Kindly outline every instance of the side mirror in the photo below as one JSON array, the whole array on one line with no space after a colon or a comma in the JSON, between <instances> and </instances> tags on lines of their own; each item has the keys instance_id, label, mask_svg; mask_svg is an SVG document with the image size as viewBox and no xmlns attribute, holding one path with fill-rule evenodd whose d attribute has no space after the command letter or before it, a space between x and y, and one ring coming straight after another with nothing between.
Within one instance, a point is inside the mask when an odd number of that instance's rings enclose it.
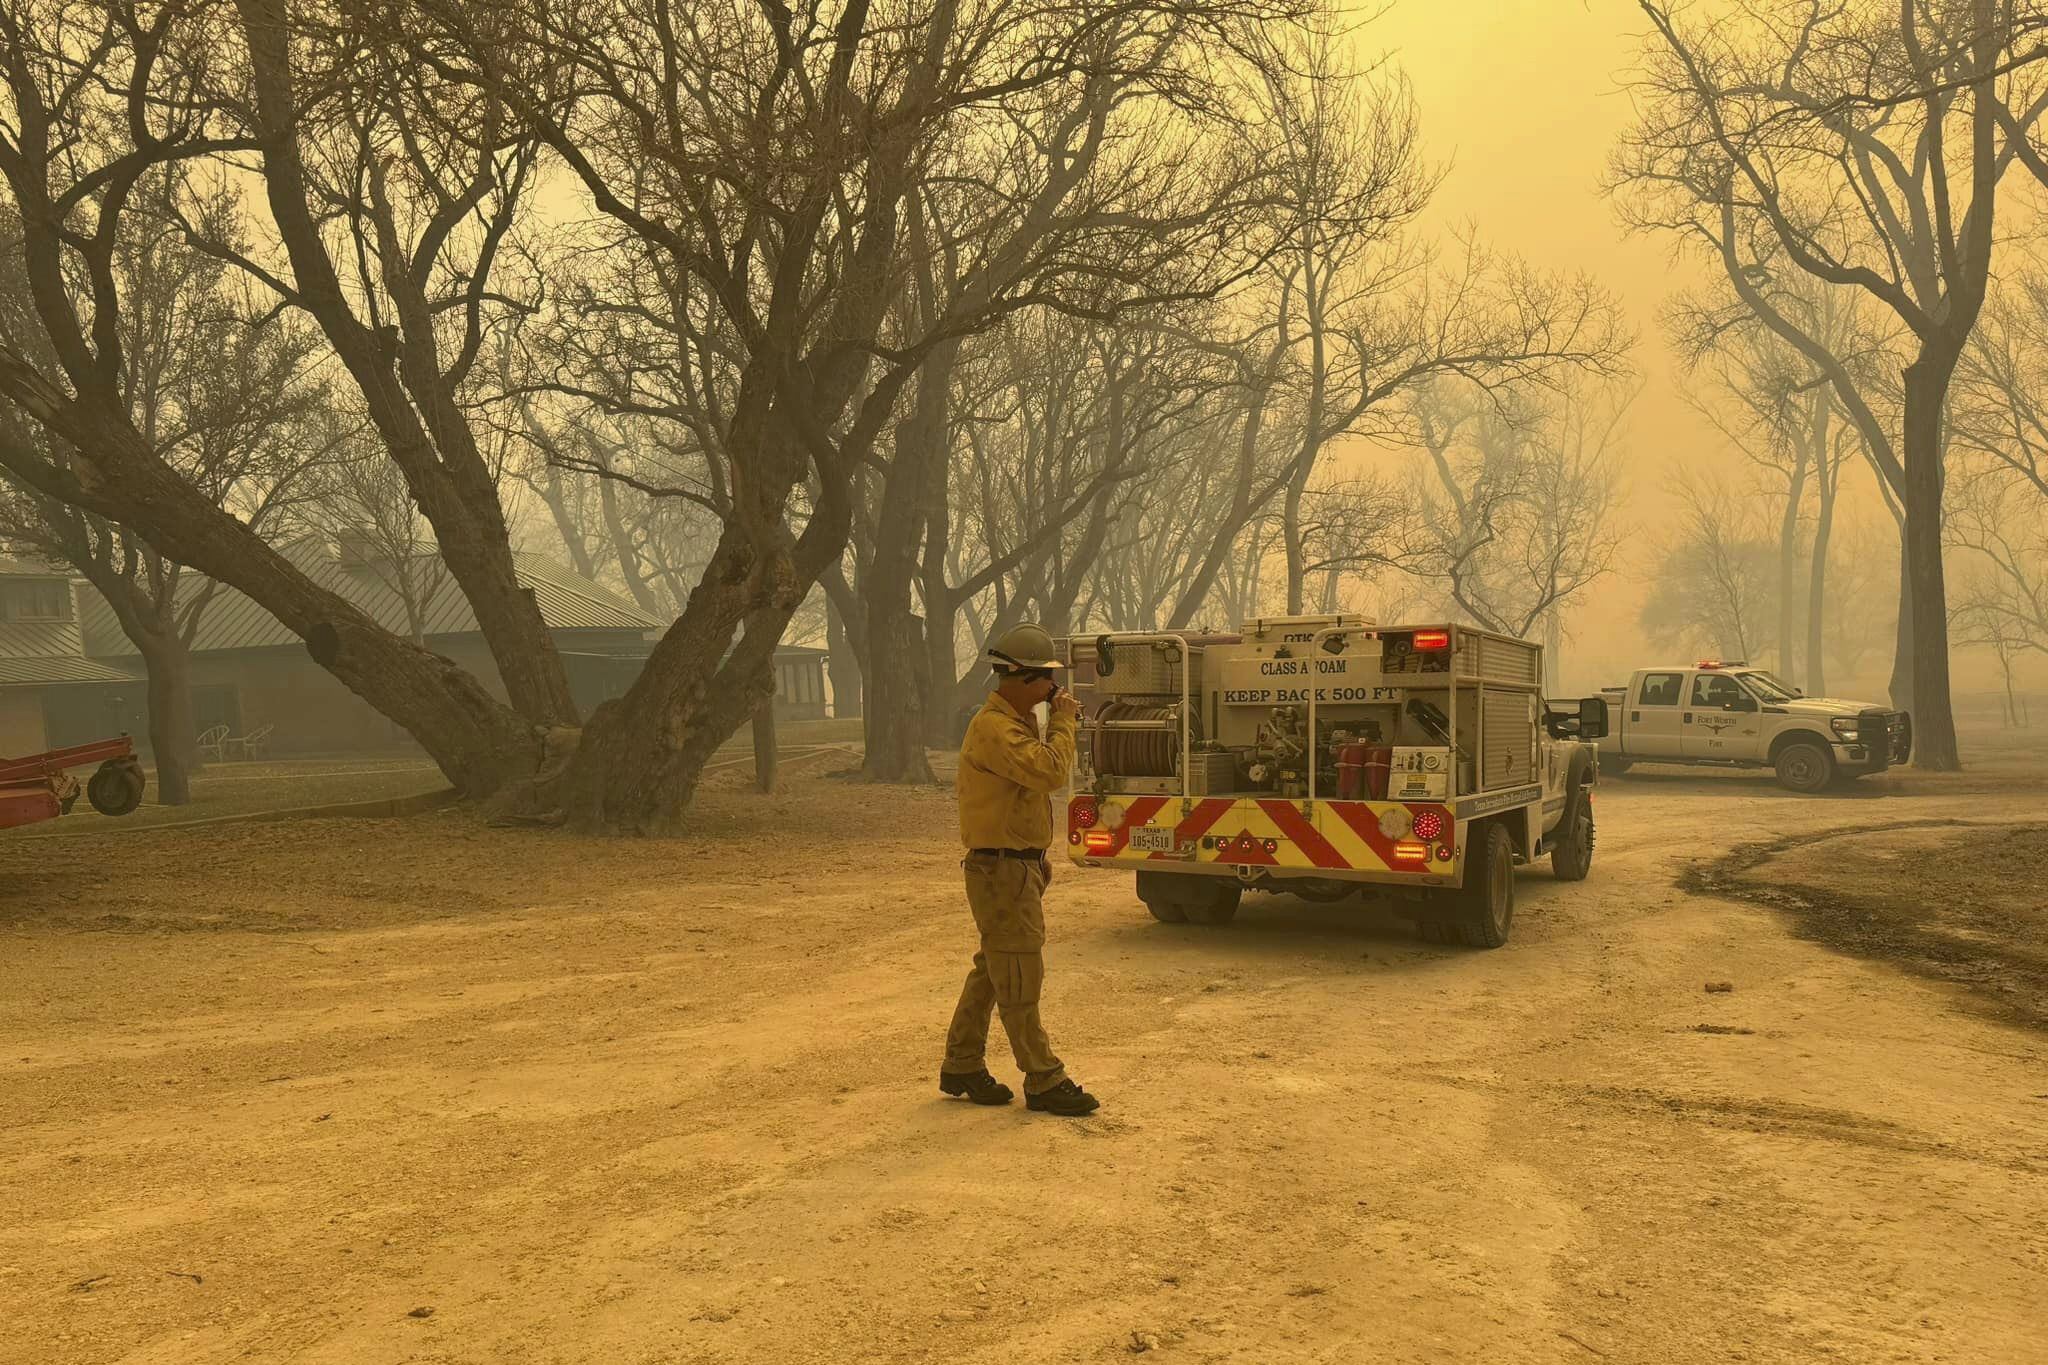
<instances>
[{"instance_id":1,"label":"side mirror","mask_svg":"<svg viewBox=\"0 0 2048 1365\"><path fill-rule=\"evenodd\" d=\"M1595 740L1606 737L1609 732L1609 708L1607 700L1602 697L1580 698L1577 727L1577 736L1582 740Z\"/></svg>"}]
</instances>

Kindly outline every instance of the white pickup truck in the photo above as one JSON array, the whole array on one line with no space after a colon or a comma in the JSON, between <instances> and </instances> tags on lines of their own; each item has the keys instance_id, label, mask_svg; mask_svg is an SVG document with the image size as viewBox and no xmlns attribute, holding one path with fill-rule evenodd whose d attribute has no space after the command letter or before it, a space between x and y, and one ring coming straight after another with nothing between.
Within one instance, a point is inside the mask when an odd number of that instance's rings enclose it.
<instances>
[{"instance_id":1,"label":"white pickup truck","mask_svg":"<svg viewBox=\"0 0 2048 1365\"><path fill-rule=\"evenodd\" d=\"M1906 760L1911 751L1911 719L1907 713L1860 702L1805 697L1766 671L1735 663L1702 661L1694 665L1639 669L1626 688L1602 689L1610 704L1610 729L1598 745L1601 769L1620 774L1637 762L1774 768L1780 786L1803 793L1821 792L1836 780L1878 772Z\"/></svg>"}]
</instances>

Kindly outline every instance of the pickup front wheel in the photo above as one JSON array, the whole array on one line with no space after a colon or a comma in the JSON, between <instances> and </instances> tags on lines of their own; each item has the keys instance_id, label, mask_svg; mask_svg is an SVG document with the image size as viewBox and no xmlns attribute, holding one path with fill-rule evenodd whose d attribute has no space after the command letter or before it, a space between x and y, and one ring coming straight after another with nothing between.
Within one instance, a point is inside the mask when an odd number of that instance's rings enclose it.
<instances>
[{"instance_id":1,"label":"pickup front wheel","mask_svg":"<svg viewBox=\"0 0 2048 1365\"><path fill-rule=\"evenodd\" d=\"M1834 779L1835 767L1832 755L1825 746L1815 741L1801 739L1788 743L1779 751L1775 760L1775 770L1778 783L1787 790L1813 795L1826 789Z\"/></svg>"}]
</instances>

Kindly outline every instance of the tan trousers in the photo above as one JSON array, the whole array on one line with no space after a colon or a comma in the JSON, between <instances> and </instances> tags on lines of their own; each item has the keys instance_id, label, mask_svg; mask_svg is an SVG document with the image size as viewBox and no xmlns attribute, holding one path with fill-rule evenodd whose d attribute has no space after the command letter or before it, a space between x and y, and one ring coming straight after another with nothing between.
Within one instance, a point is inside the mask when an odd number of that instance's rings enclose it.
<instances>
[{"instance_id":1,"label":"tan trousers","mask_svg":"<svg viewBox=\"0 0 2048 1365\"><path fill-rule=\"evenodd\" d=\"M1037 863L1011 858L994 858L970 854L963 863L967 895L980 937L980 951L976 953L950 1024L942 1073L968 1074L986 1069L985 1052L992 1010L999 1013L1027 1094L1043 1093L1067 1078L1062 1062L1052 1051L1039 1011L1044 975L1044 927L1042 898L1047 875Z\"/></svg>"}]
</instances>

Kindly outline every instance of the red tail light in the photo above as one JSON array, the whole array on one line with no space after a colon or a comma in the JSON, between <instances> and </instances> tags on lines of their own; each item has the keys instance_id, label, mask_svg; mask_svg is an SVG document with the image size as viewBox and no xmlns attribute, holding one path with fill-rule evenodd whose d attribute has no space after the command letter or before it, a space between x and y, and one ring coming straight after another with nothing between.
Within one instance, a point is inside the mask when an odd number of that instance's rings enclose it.
<instances>
[{"instance_id":1,"label":"red tail light","mask_svg":"<svg viewBox=\"0 0 2048 1365\"><path fill-rule=\"evenodd\" d=\"M1112 851L1116 842L1114 833L1104 831L1098 831L1087 834L1084 839L1084 848L1091 853Z\"/></svg>"},{"instance_id":2,"label":"red tail light","mask_svg":"<svg viewBox=\"0 0 2048 1365\"><path fill-rule=\"evenodd\" d=\"M1098 819L1098 809L1095 797L1075 797L1070 806L1070 821L1073 827L1084 830L1094 828Z\"/></svg>"},{"instance_id":3,"label":"red tail light","mask_svg":"<svg viewBox=\"0 0 2048 1365\"><path fill-rule=\"evenodd\" d=\"M1446 823L1441 812L1429 809L1424 809L1413 814L1412 833L1418 839L1426 841L1435 841L1443 832Z\"/></svg>"},{"instance_id":4,"label":"red tail light","mask_svg":"<svg viewBox=\"0 0 2048 1365\"><path fill-rule=\"evenodd\" d=\"M1420 843L1403 842L1395 845L1393 849L1394 856L1397 860L1408 861L1427 861L1429 852L1428 847Z\"/></svg>"},{"instance_id":5,"label":"red tail light","mask_svg":"<svg viewBox=\"0 0 2048 1365\"><path fill-rule=\"evenodd\" d=\"M1420 630L1413 633L1413 647L1417 650L1437 650L1448 649L1450 642L1450 636L1448 630Z\"/></svg>"}]
</instances>

